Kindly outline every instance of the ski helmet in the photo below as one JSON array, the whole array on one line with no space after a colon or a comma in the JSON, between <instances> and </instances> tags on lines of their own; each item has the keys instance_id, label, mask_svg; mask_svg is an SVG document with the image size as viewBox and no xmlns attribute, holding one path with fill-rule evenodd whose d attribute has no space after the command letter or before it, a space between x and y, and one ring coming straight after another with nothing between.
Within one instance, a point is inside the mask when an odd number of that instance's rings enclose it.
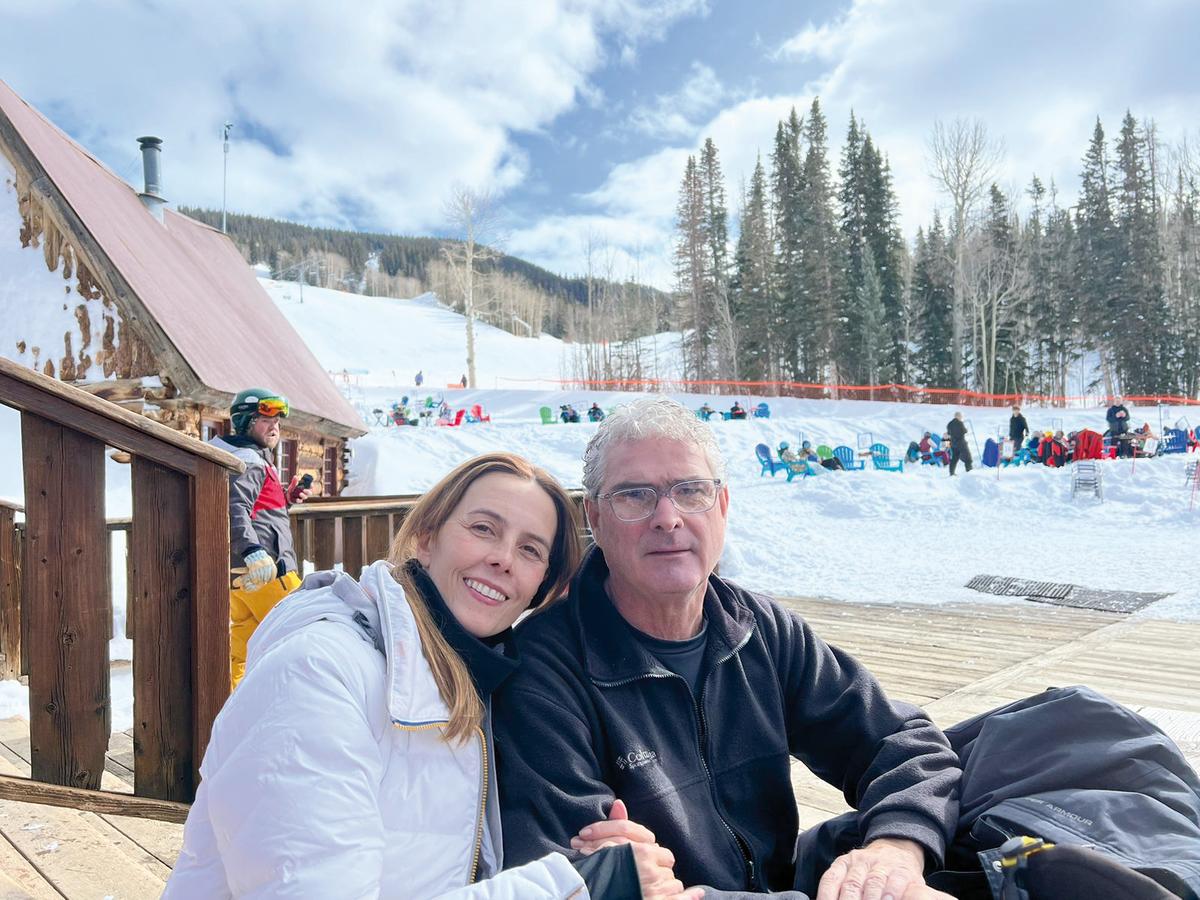
<instances>
[{"instance_id":1,"label":"ski helmet","mask_svg":"<svg viewBox=\"0 0 1200 900\"><path fill-rule=\"evenodd\" d=\"M230 408L231 420L236 434L245 434L255 417L261 415L271 417L276 416L287 417L290 411L288 402L285 397L265 388L251 388L240 392L235 396Z\"/></svg>"}]
</instances>

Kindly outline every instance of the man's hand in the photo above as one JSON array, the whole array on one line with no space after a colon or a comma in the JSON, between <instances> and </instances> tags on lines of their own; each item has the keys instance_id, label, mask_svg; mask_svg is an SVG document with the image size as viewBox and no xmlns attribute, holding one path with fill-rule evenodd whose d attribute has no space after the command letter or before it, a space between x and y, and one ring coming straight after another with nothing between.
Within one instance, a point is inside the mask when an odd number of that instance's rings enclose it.
<instances>
[{"instance_id":1,"label":"man's hand","mask_svg":"<svg viewBox=\"0 0 1200 900\"><path fill-rule=\"evenodd\" d=\"M860 849L853 850L835 860L820 881L816 900L935 900L945 895L926 887L923 880L924 850L919 844L908 840L888 838L880 838Z\"/></svg>"},{"instance_id":2,"label":"man's hand","mask_svg":"<svg viewBox=\"0 0 1200 900\"><path fill-rule=\"evenodd\" d=\"M643 900L702 900L704 893L700 888L685 889L680 881L674 877L673 868L675 862L673 854L667 849L654 844L633 843L632 847L638 874ZM608 846L616 842L609 842Z\"/></svg>"},{"instance_id":3,"label":"man's hand","mask_svg":"<svg viewBox=\"0 0 1200 900\"><path fill-rule=\"evenodd\" d=\"M300 475L294 475L289 484L287 491L287 502L292 505L303 503L306 500L313 494L311 488L299 488Z\"/></svg>"},{"instance_id":4,"label":"man's hand","mask_svg":"<svg viewBox=\"0 0 1200 900\"><path fill-rule=\"evenodd\" d=\"M645 827L629 819L627 810L623 801L615 799L607 820L599 821L583 828L577 836L571 839L570 846L586 856L605 846L628 843L655 844L655 835Z\"/></svg>"},{"instance_id":5,"label":"man's hand","mask_svg":"<svg viewBox=\"0 0 1200 900\"><path fill-rule=\"evenodd\" d=\"M241 587L249 593L260 589L272 581L277 575L277 565L266 552L260 549L247 554L244 558L246 565L246 572L241 577Z\"/></svg>"}]
</instances>

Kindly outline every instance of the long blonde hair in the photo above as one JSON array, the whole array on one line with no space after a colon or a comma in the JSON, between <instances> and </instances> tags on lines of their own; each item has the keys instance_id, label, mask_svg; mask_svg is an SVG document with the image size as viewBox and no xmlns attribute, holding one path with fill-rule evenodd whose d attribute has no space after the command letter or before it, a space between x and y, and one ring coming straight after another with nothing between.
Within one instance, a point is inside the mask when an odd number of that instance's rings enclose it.
<instances>
[{"instance_id":1,"label":"long blonde hair","mask_svg":"<svg viewBox=\"0 0 1200 900\"><path fill-rule=\"evenodd\" d=\"M472 484L484 476L495 473L513 475L537 483L553 502L556 513L556 527L546 574L530 604L530 610L562 595L579 561L578 519L575 507L563 488L548 472L513 453L496 452L478 456L461 464L423 495L406 517L391 545L387 559L392 565L393 575L402 586L416 623L424 655L430 666L440 694L450 709L449 721L442 734L446 741L460 741L468 737L482 722L483 706L465 662L448 644L431 616L426 602L406 570L406 564L417 556L419 541L433 536L448 520Z\"/></svg>"}]
</instances>

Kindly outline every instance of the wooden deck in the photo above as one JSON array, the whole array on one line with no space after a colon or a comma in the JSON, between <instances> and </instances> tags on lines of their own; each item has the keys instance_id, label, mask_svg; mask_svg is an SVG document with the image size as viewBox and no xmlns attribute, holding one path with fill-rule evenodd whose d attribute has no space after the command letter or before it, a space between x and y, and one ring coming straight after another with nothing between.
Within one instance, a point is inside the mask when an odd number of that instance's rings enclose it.
<instances>
[{"instance_id":1,"label":"wooden deck","mask_svg":"<svg viewBox=\"0 0 1200 900\"><path fill-rule=\"evenodd\" d=\"M923 705L942 726L1053 685L1087 684L1121 701L1155 721L1182 746L1194 766L1200 766L1200 636L1200 623L1120 616L1023 602L929 606L852 604L808 599L787 601L825 638L861 658L879 677L892 695ZM122 817L0 801L0 898L146 898L159 896L181 843L182 826ZM796 765L794 775L803 826L814 824L846 808L840 794ZM12 719L0 722L0 774L28 775L28 723ZM111 742L103 787L128 791L134 761L130 736L118 733Z\"/></svg>"}]
</instances>

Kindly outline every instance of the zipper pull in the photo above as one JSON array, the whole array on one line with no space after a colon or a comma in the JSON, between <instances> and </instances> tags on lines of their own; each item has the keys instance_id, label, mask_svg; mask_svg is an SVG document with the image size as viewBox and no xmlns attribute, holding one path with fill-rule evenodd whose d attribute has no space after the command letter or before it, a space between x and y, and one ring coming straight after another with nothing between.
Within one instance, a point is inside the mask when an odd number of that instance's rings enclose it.
<instances>
[{"instance_id":1,"label":"zipper pull","mask_svg":"<svg viewBox=\"0 0 1200 900\"><path fill-rule=\"evenodd\" d=\"M749 883L748 885L751 890L756 890L758 887L754 862L752 858L747 857L746 861Z\"/></svg>"}]
</instances>

